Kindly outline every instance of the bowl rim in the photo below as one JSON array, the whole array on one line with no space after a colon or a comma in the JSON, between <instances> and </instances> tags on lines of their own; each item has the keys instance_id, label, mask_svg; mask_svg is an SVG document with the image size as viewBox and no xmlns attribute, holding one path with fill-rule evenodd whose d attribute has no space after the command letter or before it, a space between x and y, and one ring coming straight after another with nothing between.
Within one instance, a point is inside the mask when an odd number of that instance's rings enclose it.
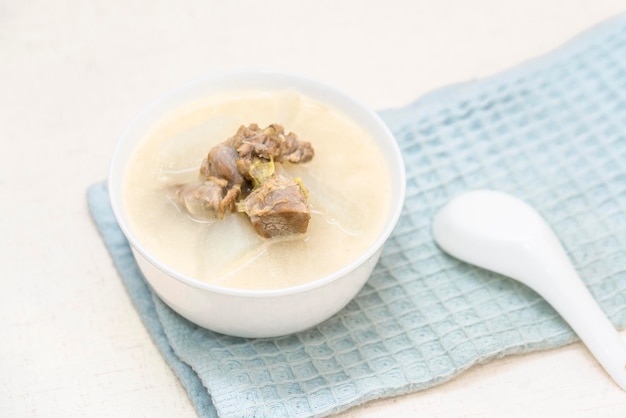
<instances>
[{"instance_id":1,"label":"bowl rim","mask_svg":"<svg viewBox=\"0 0 626 418\"><path fill-rule=\"evenodd\" d=\"M381 249L397 225L404 205L406 189L406 172L402 155L397 141L389 128L379 115L365 106L356 98L326 83L304 76L281 71L261 69L263 70L242 70L217 73L195 79L171 89L154 99L135 116L122 132L115 146L109 167L107 185L109 193L109 200L117 223L131 247L157 269L173 279L198 289L225 295L245 297L259 297L263 298L289 295L304 292L327 285L347 275L364 264ZM182 273L161 262L141 243L124 215L123 200L123 184L124 174L115 171L126 171L126 166L120 167L116 164L125 142L133 129L156 111L162 104L175 99L179 95L197 86L236 80L244 80L248 78L282 84L286 82L306 86L333 98L366 116L378 131L377 136L385 136L388 147L387 151L393 158L387 161L395 184L391 188L397 187L397 196L391 202L384 226L376 238L361 255L342 268L315 280L293 286L271 289L254 289L234 288L212 284ZM346 113L345 109L328 102L339 111ZM161 110L161 115L157 120L166 116L167 112ZM114 183L119 178L119 184Z\"/></svg>"}]
</instances>

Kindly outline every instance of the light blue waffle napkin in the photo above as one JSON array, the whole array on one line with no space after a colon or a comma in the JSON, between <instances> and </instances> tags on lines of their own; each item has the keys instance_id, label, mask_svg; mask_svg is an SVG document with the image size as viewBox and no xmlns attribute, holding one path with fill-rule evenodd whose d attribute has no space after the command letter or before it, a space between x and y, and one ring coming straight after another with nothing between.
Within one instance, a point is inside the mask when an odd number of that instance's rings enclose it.
<instances>
[{"instance_id":1,"label":"light blue waffle napkin","mask_svg":"<svg viewBox=\"0 0 626 418\"><path fill-rule=\"evenodd\" d=\"M455 195L471 189L488 188L512 193L536 207L558 234L581 276L608 316L619 328L626 326L626 16L620 16L592 29L555 52L489 79L450 87L429 95L405 108L381 112L395 134L405 156L408 179L408 193L402 217L368 283L351 303L337 315L309 331L274 339L243 339L224 336L202 329L181 318L160 301L147 286L112 215L104 182L88 189L89 207L131 298L161 352L185 386L200 416L324 416L376 398L421 390L450 379L475 364L510 354L561 346L576 340L576 336L547 303L531 290L511 280L456 261L441 252L432 240L431 223L434 214Z\"/></svg>"}]
</instances>

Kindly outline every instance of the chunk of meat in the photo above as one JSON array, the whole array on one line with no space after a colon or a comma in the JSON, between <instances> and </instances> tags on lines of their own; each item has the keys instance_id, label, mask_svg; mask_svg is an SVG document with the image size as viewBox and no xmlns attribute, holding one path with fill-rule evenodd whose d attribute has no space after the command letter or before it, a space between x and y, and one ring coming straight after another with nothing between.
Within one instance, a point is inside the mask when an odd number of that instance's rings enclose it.
<instances>
[{"instance_id":1,"label":"chunk of meat","mask_svg":"<svg viewBox=\"0 0 626 418\"><path fill-rule=\"evenodd\" d=\"M179 205L183 206L192 217L199 219L223 218L226 211L233 211L235 207L235 202L239 194L240 188L238 186L228 189L228 181L211 176L203 180L181 185L175 186L172 191L172 197Z\"/></svg>"},{"instance_id":2,"label":"chunk of meat","mask_svg":"<svg viewBox=\"0 0 626 418\"><path fill-rule=\"evenodd\" d=\"M269 238L306 232L311 215L307 203L307 195L301 184L294 180L281 175L274 175L252 191L243 201L240 209L247 214L254 228L259 235Z\"/></svg>"},{"instance_id":3,"label":"chunk of meat","mask_svg":"<svg viewBox=\"0 0 626 418\"><path fill-rule=\"evenodd\" d=\"M222 218L227 211L234 211L238 205L248 215L256 231L264 237L280 236L306 232L310 216L306 193L300 183L275 174L274 164L284 162L301 163L310 161L315 154L310 142L300 141L294 133L285 134L282 125L272 124L262 130L256 123L245 126L240 126L235 135L212 148L202 163L199 172L199 180L188 184L176 186L173 195L173 200L180 206L186 209L193 218L200 219Z\"/></svg>"},{"instance_id":4,"label":"chunk of meat","mask_svg":"<svg viewBox=\"0 0 626 418\"><path fill-rule=\"evenodd\" d=\"M200 169L200 178L205 179L211 176L228 180L229 187L236 185L244 185L245 180L252 180L250 168L261 160L279 162L302 163L310 161L314 155L314 151L310 142L300 141L294 133L285 134L282 125L272 124L262 130L256 123L245 126L241 125L235 135L212 148L203 162Z\"/></svg>"},{"instance_id":5,"label":"chunk of meat","mask_svg":"<svg viewBox=\"0 0 626 418\"><path fill-rule=\"evenodd\" d=\"M277 162L281 162L302 163L310 161L314 155L314 151L310 142L304 141L300 141L294 133L285 134L284 128L280 125L276 124L272 124L263 129L259 128L257 124L250 124L248 127L241 126L238 130L234 137L230 139L231 144L235 147L241 159L250 160L255 156L268 160L272 159Z\"/></svg>"},{"instance_id":6,"label":"chunk of meat","mask_svg":"<svg viewBox=\"0 0 626 418\"><path fill-rule=\"evenodd\" d=\"M235 148L226 142L224 142L217 145L212 148L203 162L200 169L200 178L205 179L210 177L214 177L227 180L229 186L239 185L243 184L244 179L237 166L237 160L239 156Z\"/></svg>"}]
</instances>

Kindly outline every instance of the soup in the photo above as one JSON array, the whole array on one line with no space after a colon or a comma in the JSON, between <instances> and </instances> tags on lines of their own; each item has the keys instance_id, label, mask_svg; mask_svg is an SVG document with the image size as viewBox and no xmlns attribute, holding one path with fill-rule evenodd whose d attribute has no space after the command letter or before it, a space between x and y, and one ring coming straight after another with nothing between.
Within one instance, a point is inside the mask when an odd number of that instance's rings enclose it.
<instances>
[{"instance_id":1,"label":"soup","mask_svg":"<svg viewBox=\"0 0 626 418\"><path fill-rule=\"evenodd\" d=\"M185 275L213 284L227 287L257 289L272 289L294 286L318 279L349 264L373 244L383 227L389 210L391 180L388 168L377 145L365 130L345 115L333 108L292 91L240 91L204 99L180 109L159 122L143 139L131 157L125 178L124 199L131 226L142 245L171 268ZM267 239L257 235L246 216L240 213L228 213L221 219L201 219L191 216L172 200L167 191L177 185L192 182L198 178L198 170L210 149L233 135L239 127L252 123L262 126L278 123L304 140L310 142L315 150L315 158L303 164L282 164L281 168L288 176L299 178L308 191L308 203L311 215L306 233L285 237Z\"/></svg>"}]
</instances>

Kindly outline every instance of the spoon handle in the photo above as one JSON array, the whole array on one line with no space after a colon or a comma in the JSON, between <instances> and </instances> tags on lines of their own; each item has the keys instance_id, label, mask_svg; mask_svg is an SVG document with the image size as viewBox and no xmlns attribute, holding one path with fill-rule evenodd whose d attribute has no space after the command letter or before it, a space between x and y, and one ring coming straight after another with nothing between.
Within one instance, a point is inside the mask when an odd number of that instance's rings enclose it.
<instances>
[{"instance_id":1,"label":"spoon handle","mask_svg":"<svg viewBox=\"0 0 626 418\"><path fill-rule=\"evenodd\" d=\"M626 344L587 289L575 270L558 238L536 210L519 199L504 193L484 190L466 192L455 198L440 210L433 222L433 234L436 241L443 250L464 261L520 281L539 293L557 311L576 333L606 371L622 389L626 391Z\"/></svg>"},{"instance_id":2,"label":"spoon handle","mask_svg":"<svg viewBox=\"0 0 626 418\"><path fill-rule=\"evenodd\" d=\"M486 265L480 259L476 264L522 282L537 292L556 310L575 332L604 369L622 389L626 391L626 344L593 297L574 268L562 245L554 233L546 224L542 223L537 225L533 233L523 242L515 256L508 252L506 243L500 245L500 249L504 249L503 254L509 256L501 258L506 263Z\"/></svg>"},{"instance_id":3,"label":"spoon handle","mask_svg":"<svg viewBox=\"0 0 626 418\"><path fill-rule=\"evenodd\" d=\"M558 249L552 248L553 257L547 262L540 264L540 271L532 272L536 280L525 280L532 283L531 287L536 291L557 311L576 333L605 370L622 389L626 391L626 344L616 329L607 317L582 281L570 262L564 250L559 245ZM542 286L540 281L536 281L537 275L548 274L550 286Z\"/></svg>"}]
</instances>

